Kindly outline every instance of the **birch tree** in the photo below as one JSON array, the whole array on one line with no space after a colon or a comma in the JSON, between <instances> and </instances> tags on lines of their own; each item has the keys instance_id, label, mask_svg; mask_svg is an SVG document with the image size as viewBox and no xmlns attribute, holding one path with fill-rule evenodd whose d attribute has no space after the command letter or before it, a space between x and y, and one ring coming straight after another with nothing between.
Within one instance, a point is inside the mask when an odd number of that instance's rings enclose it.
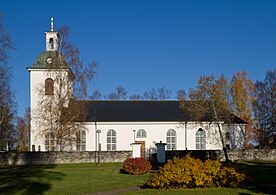
<instances>
[{"instance_id":1,"label":"birch tree","mask_svg":"<svg viewBox=\"0 0 276 195\"><path fill-rule=\"evenodd\" d=\"M83 101L80 101L88 97L88 87L95 75L95 67L96 65L95 60L88 64L84 64L82 59L80 57L80 50L73 45L68 39L69 31L69 27L63 27L58 30L59 39L59 50L55 52L51 52L51 56L52 62L47 73L53 81L49 80L49 88L45 80L45 86L38 89L40 96L39 108L36 112L35 115L41 129L40 132L40 136L44 137L46 150L74 150L80 138L81 132L87 130L81 122L85 120L87 111Z\"/></svg>"},{"instance_id":2,"label":"birch tree","mask_svg":"<svg viewBox=\"0 0 276 195\"><path fill-rule=\"evenodd\" d=\"M221 122L229 120L228 115L230 108L228 101L228 97L229 89L228 83L225 77L223 75L217 80L214 76L201 76L198 81L198 83L195 89L191 89L189 93L189 104L188 106L184 100L180 100L181 107L184 112L189 114L191 118L195 119L197 121L208 121L215 124L218 129L220 141L223 149L226 161L229 161L228 155L226 147L225 140L224 136L222 132Z\"/></svg>"}]
</instances>

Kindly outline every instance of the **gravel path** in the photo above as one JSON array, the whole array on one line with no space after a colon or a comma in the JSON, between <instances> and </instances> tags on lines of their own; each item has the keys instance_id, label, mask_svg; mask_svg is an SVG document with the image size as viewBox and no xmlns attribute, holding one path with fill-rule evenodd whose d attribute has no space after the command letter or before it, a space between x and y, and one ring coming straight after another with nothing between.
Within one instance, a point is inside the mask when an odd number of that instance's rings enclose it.
<instances>
[{"instance_id":1,"label":"gravel path","mask_svg":"<svg viewBox=\"0 0 276 195\"><path fill-rule=\"evenodd\" d=\"M106 191L102 192L90 193L86 195L116 195L118 194L131 192L141 190L142 188L138 186L130 186L132 187L118 189L110 191Z\"/></svg>"}]
</instances>

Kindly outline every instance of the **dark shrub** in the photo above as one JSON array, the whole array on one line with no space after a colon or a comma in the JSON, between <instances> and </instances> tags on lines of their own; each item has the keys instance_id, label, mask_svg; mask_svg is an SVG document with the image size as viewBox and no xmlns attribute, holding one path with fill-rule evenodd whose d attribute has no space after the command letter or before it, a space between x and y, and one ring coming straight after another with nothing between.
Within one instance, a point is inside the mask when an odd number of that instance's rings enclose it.
<instances>
[{"instance_id":1,"label":"dark shrub","mask_svg":"<svg viewBox=\"0 0 276 195\"><path fill-rule=\"evenodd\" d=\"M150 171L152 167L150 163L144 158L129 158L125 160L123 164L123 170L128 173L130 174L139 175L145 174L149 172L151 172Z\"/></svg>"}]
</instances>

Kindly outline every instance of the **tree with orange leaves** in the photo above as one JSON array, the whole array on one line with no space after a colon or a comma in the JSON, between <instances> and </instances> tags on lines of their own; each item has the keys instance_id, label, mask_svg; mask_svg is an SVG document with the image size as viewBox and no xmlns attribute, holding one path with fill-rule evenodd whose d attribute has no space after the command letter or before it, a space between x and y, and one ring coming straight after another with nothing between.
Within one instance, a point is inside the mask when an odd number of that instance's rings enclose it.
<instances>
[{"instance_id":1,"label":"tree with orange leaves","mask_svg":"<svg viewBox=\"0 0 276 195\"><path fill-rule=\"evenodd\" d=\"M245 147L248 148L252 145L252 142L254 138L253 117L253 111L254 93L255 89L253 81L250 79L245 71L239 71L234 74L230 83L231 87L230 94L231 92L232 100L232 110L233 110L235 114L248 123L245 128Z\"/></svg>"}]
</instances>

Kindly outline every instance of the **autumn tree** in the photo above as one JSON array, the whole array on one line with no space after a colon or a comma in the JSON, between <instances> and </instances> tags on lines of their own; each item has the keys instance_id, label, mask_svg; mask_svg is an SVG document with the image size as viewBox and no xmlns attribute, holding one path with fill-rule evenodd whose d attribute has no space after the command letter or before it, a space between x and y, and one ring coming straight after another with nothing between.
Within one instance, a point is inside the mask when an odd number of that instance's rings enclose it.
<instances>
[{"instance_id":1,"label":"autumn tree","mask_svg":"<svg viewBox=\"0 0 276 195\"><path fill-rule=\"evenodd\" d=\"M268 139L270 135L276 134L276 70L271 70L266 73L266 76L264 80L265 81L258 81L255 83L256 91L256 96L254 104L255 117L257 121L258 129L258 137L261 147L268 144Z\"/></svg>"},{"instance_id":2,"label":"autumn tree","mask_svg":"<svg viewBox=\"0 0 276 195\"><path fill-rule=\"evenodd\" d=\"M15 144L15 136L16 134L13 122L15 115L15 104L13 94L10 86L11 76L10 67L8 64L8 51L13 48L13 46L10 35L5 29L3 23L3 17L4 16L0 15L0 150L5 150L7 147L10 148Z\"/></svg>"},{"instance_id":3,"label":"autumn tree","mask_svg":"<svg viewBox=\"0 0 276 195\"><path fill-rule=\"evenodd\" d=\"M180 104L183 111L188 114L197 121L204 121L206 120L216 125L218 129L219 137L224 153L226 161L229 160L225 142L224 134L223 133L221 123L223 121L227 121L228 113L230 109L229 105L228 100L229 87L227 79L222 75L218 80L213 76L203 76L199 78L197 86L195 89L191 89L189 93L189 99L191 100L187 106L186 101L180 101Z\"/></svg>"},{"instance_id":4,"label":"autumn tree","mask_svg":"<svg viewBox=\"0 0 276 195\"><path fill-rule=\"evenodd\" d=\"M17 127L16 127L18 134L18 145L17 150L22 152L29 151L30 141L30 109L27 109L26 108L24 117L18 117L17 120Z\"/></svg>"},{"instance_id":5,"label":"autumn tree","mask_svg":"<svg viewBox=\"0 0 276 195\"><path fill-rule=\"evenodd\" d=\"M233 75L230 85L231 85L231 91L230 89L232 100L232 104L234 113L242 119L247 122L247 124L245 128L245 147L250 147L250 145L252 145L254 133L253 130L253 111L254 93L255 89L253 81L249 79L246 72L242 71L243 72L238 72Z\"/></svg>"}]
</instances>

